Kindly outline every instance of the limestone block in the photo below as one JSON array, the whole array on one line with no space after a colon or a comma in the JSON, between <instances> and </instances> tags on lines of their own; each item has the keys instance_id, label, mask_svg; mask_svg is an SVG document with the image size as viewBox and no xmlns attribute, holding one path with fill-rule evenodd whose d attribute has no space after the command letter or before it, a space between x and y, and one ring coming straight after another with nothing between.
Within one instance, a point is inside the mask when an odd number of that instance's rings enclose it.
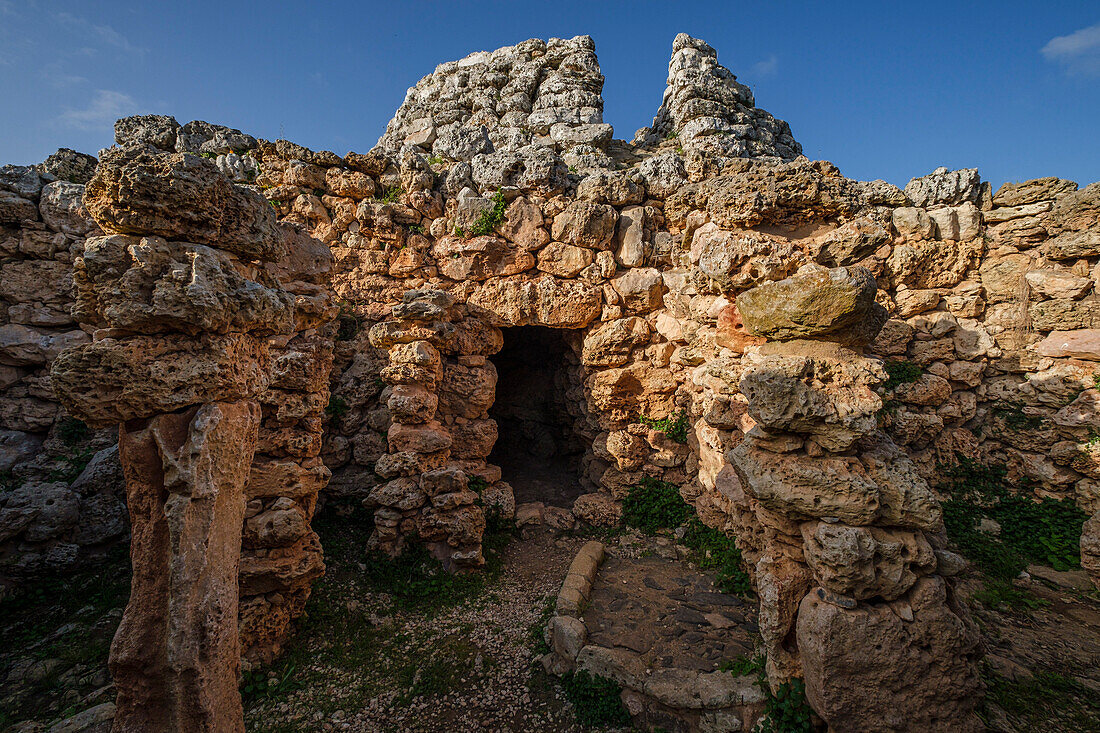
<instances>
[{"instance_id":1,"label":"limestone block","mask_svg":"<svg viewBox=\"0 0 1100 733\"><path fill-rule=\"evenodd\" d=\"M869 271L861 267L828 269L817 265L806 265L793 277L777 282L767 283L737 296L737 305L748 330L754 335L777 339L829 337L839 341L853 340L866 343L872 340L885 320L885 311L873 300L877 288L874 278ZM882 311L881 317L876 316L876 311Z\"/></svg>"},{"instance_id":2,"label":"limestone block","mask_svg":"<svg viewBox=\"0 0 1100 733\"><path fill-rule=\"evenodd\" d=\"M82 322L106 323L110 327L146 333L177 331L193 335L203 332L253 331L260 334L290 333L294 326L294 300L278 284L257 271L256 275L266 283L244 277L231 257L211 247L180 242L168 242L160 237L113 236L88 238L84 253L74 264L74 280L77 292L75 311Z\"/></svg>"},{"instance_id":3,"label":"limestone block","mask_svg":"<svg viewBox=\"0 0 1100 733\"><path fill-rule=\"evenodd\" d=\"M919 579L904 602L913 620L904 620L890 604L863 605L847 610L823 600L816 591L808 594L800 605L796 630L809 703L833 729L881 732L910 729L975 732L985 729L975 711L980 699L981 684L976 667L981 639L975 627L948 604L943 580L934 576Z\"/></svg>"},{"instance_id":4,"label":"limestone block","mask_svg":"<svg viewBox=\"0 0 1100 733\"><path fill-rule=\"evenodd\" d=\"M50 377L59 399L73 415L96 427L105 427L129 420L177 410L216 399L253 399L267 390L270 359L267 342L244 334L204 335L197 338L169 334L160 336L135 336L123 339L107 338L66 350L53 361Z\"/></svg>"},{"instance_id":5,"label":"limestone block","mask_svg":"<svg viewBox=\"0 0 1100 733\"><path fill-rule=\"evenodd\" d=\"M147 234L208 245L249 258L271 261L278 260L285 250L284 233L277 223L271 206L258 193L232 184L211 161L188 154L163 152L149 146L133 145L105 150L94 177L85 187L84 202L93 218L106 233Z\"/></svg>"}]
</instances>

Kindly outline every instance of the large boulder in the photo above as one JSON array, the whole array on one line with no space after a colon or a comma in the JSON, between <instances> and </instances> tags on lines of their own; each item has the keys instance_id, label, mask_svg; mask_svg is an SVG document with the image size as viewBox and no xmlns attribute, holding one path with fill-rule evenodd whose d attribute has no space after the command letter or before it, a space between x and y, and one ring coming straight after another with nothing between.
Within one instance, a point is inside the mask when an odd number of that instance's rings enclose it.
<instances>
[{"instance_id":1,"label":"large boulder","mask_svg":"<svg viewBox=\"0 0 1100 733\"><path fill-rule=\"evenodd\" d=\"M524 278L504 278L491 280L483 284L470 295L468 303L472 311L486 314L494 325L506 326L539 325L561 328L582 328L600 316L603 298L601 288L580 281L562 280L548 275L531 280Z\"/></svg>"},{"instance_id":2,"label":"large boulder","mask_svg":"<svg viewBox=\"0 0 1100 733\"><path fill-rule=\"evenodd\" d=\"M745 491L769 510L790 518L804 520L819 518L855 525L868 525L875 521L880 507L879 488L856 458L843 456L826 456L811 460L802 453L775 453L761 448L751 439L747 439L729 453L729 458L738 474Z\"/></svg>"},{"instance_id":3,"label":"large boulder","mask_svg":"<svg viewBox=\"0 0 1100 733\"><path fill-rule=\"evenodd\" d=\"M911 179L904 189L905 194L914 206L926 208L937 206L955 206L967 201L975 201L980 193L981 181L977 169L963 169L951 171L944 167L940 167L927 176Z\"/></svg>"},{"instance_id":4,"label":"large boulder","mask_svg":"<svg viewBox=\"0 0 1100 733\"><path fill-rule=\"evenodd\" d=\"M57 396L70 413L95 427L106 427L136 418L148 417L219 399L239 400L255 398L267 389L271 370L269 351L265 340L242 334L205 335L195 338L179 334L167 334L158 336L133 336L123 339L107 338L66 350L53 361L50 376Z\"/></svg>"},{"instance_id":5,"label":"large boulder","mask_svg":"<svg viewBox=\"0 0 1100 733\"><path fill-rule=\"evenodd\" d=\"M246 258L277 261L285 251L284 233L277 223L273 209L264 198L254 191L232 184L211 161L189 154L164 152L148 145L133 145L105 150L95 175L85 188L84 202L93 218L105 232L128 234L150 234L208 245L234 253Z\"/></svg>"},{"instance_id":6,"label":"large boulder","mask_svg":"<svg viewBox=\"0 0 1100 733\"><path fill-rule=\"evenodd\" d=\"M871 387L886 378L880 362L867 359L848 349L830 343L808 342L764 345L759 352L745 356L746 364L739 385L748 402L748 413L759 423L768 429L810 435L825 449L836 452L847 450L855 441L877 430L877 414L883 403Z\"/></svg>"},{"instance_id":7,"label":"large boulder","mask_svg":"<svg viewBox=\"0 0 1100 733\"><path fill-rule=\"evenodd\" d=\"M861 604L849 610L830 603L825 589L812 590L800 603L796 629L808 700L815 711L827 722L831 730L889 733L903 729L945 733L975 733L986 729L975 711L980 701L981 685L976 666L981 640L976 628L956 605L949 601L944 581L935 575L918 579L907 596L892 603Z\"/></svg>"},{"instance_id":8,"label":"large boulder","mask_svg":"<svg viewBox=\"0 0 1100 733\"><path fill-rule=\"evenodd\" d=\"M862 267L828 269L819 265L811 264L803 267L792 277L776 282L770 282L743 293L737 299L737 306L747 328L754 335L779 340L803 338L826 338L834 341L865 344L873 340L886 320L886 310L875 302L876 282L870 271Z\"/></svg>"},{"instance_id":9,"label":"large boulder","mask_svg":"<svg viewBox=\"0 0 1100 733\"><path fill-rule=\"evenodd\" d=\"M919 577L936 570L936 557L931 546L921 532L917 531L871 527L854 527L839 523L807 522L801 526L805 555L817 582L833 593L859 600L878 598L893 600L908 591Z\"/></svg>"},{"instance_id":10,"label":"large boulder","mask_svg":"<svg viewBox=\"0 0 1100 733\"><path fill-rule=\"evenodd\" d=\"M211 247L183 242L168 242L159 237L112 236L88 238L83 255L74 262L74 280L77 292L76 312L81 321L145 333L177 331L194 335L203 332L253 331L259 333L289 333L294 329L294 299L260 269L256 276L268 281L262 283L242 277L232 257Z\"/></svg>"}]
</instances>

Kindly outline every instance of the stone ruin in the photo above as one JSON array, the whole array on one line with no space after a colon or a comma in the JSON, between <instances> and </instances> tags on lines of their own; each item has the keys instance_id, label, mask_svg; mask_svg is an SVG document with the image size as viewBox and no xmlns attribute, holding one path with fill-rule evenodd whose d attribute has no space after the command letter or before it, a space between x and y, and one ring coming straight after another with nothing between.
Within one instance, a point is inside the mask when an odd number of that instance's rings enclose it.
<instances>
[{"instance_id":1,"label":"stone ruin","mask_svg":"<svg viewBox=\"0 0 1100 733\"><path fill-rule=\"evenodd\" d=\"M615 524L626 492L647 477L676 484L703 521L736 539L755 587L771 685L802 676L811 706L833 730L977 730L979 636L952 588L964 561L946 547L936 467L963 457L1004 464L1040 496L1073 499L1087 513L1081 563L1100 580L1100 417L1095 375L1100 355L1100 188L1049 177L992 190L973 170L938 170L905 186L850 180L829 163L805 159L788 126L762 110L707 44L682 34L674 42L666 92L652 125L625 143L602 121L602 78L591 38L535 40L442 65L412 88L374 150L344 155L258 139L228 127L150 115L119 120L115 146L95 158L63 150L40 166L0 168L0 461L7 489L0 497L0 574L8 586L92 563L129 536L135 588L110 657L119 692L116 730L240 730L237 669L273 660L325 565L310 519L323 497L359 500L374 512L371 547L395 554L418 540L455 572L478 568L487 511L560 526ZM93 427L94 457L72 481L56 477L74 417ZM884 358L920 366L916 381L885 388ZM652 422L684 417L687 444L672 440Z\"/></svg>"}]
</instances>

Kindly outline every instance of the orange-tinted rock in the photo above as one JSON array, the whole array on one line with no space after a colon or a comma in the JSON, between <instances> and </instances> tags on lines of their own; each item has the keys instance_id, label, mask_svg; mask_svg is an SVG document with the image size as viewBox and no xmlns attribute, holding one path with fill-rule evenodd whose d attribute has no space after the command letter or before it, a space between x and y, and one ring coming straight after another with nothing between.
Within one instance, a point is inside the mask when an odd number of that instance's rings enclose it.
<instances>
[{"instance_id":1,"label":"orange-tinted rock","mask_svg":"<svg viewBox=\"0 0 1100 733\"><path fill-rule=\"evenodd\" d=\"M748 332L735 303L724 306L719 312L717 319L717 331L715 339L716 345L729 349L739 354L743 353L748 347L763 344L767 340L762 337L754 336Z\"/></svg>"},{"instance_id":2,"label":"orange-tinted rock","mask_svg":"<svg viewBox=\"0 0 1100 733\"><path fill-rule=\"evenodd\" d=\"M126 424L120 430L120 456L127 481L127 495L132 524L131 556L133 563L132 594L111 647L110 666L118 691L114 730L123 733L154 731L244 731L243 716L238 685L239 664L237 573L244 508L244 493L261 413L255 402L218 402Z\"/></svg>"}]
</instances>

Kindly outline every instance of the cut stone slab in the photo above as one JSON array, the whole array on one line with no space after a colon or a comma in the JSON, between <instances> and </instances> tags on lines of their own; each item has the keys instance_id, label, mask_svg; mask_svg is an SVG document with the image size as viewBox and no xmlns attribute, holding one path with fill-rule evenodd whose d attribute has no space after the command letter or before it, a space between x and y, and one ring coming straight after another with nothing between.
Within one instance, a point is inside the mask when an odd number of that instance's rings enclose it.
<instances>
[{"instance_id":1,"label":"cut stone slab","mask_svg":"<svg viewBox=\"0 0 1100 733\"><path fill-rule=\"evenodd\" d=\"M1094 361L1100 361L1100 329L1079 329L1070 331L1053 331L1044 339L1035 345L1036 352L1043 356L1057 358L1076 358Z\"/></svg>"}]
</instances>

